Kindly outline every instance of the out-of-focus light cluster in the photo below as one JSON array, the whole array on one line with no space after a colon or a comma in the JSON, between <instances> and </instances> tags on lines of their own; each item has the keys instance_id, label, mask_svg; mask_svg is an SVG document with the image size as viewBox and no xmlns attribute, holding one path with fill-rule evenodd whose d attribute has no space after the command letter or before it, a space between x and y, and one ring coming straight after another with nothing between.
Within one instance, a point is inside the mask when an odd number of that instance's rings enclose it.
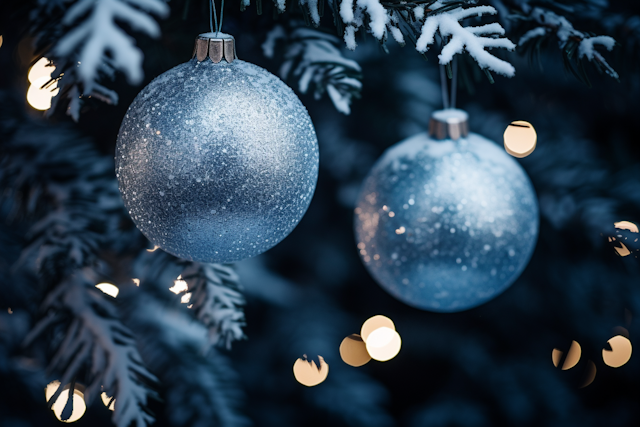
<instances>
[{"instance_id":1,"label":"out-of-focus light cluster","mask_svg":"<svg viewBox=\"0 0 640 427\"><path fill-rule=\"evenodd\" d=\"M96 287L104 293L114 298L116 298L119 293L119 288L116 286L112 284L107 282L103 282L96 285Z\"/></svg>"},{"instance_id":2,"label":"out-of-focus light cluster","mask_svg":"<svg viewBox=\"0 0 640 427\"><path fill-rule=\"evenodd\" d=\"M537 142L537 135L534 127L529 123L525 121L513 121L506 129L504 133L504 147L508 154L518 158L523 158L531 154L535 150Z\"/></svg>"},{"instance_id":3,"label":"out-of-focus light cluster","mask_svg":"<svg viewBox=\"0 0 640 427\"><path fill-rule=\"evenodd\" d=\"M367 363L372 359L379 361L387 361L392 359L399 353L401 346L401 340L400 335L396 332L394 322L386 316L376 315L364 322L361 328L360 335L356 334L350 335L343 340L339 349L342 360L349 365L356 367L362 366Z\"/></svg>"},{"instance_id":4,"label":"out-of-focus light cluster","mask_svg":"<svg viewBox=\"0 0 640 427\"><path fill-rule=\"evenodd\" d=\"M299 383L309 387L315 386L323 382L327 378L329 370L329 365L325 362L323 357L318 355L319 366L316 365L315 361L311 360L312 361L307 360L307 355L303 355L303 358L298 358L294 364L293 369L294 377Z\"/></svg>"},{"instance_id":5,"label":"out-of-focus light cluster","mask_svg":"<svg viewBox=\"0 0 640 427\"><path fill-rule=\"evenodd\" d=\"M632 254L632 251L628 247L622 240L628 241L628 237L625 237L621 234L619 234L615 237L612 236L608 237L608 241L612 243L615 242L614 247L616 254L622 257L625 257ZM635 223L628 221L622 221L614 223L614 227L618 230L625 230L629 231L633 233L639 233L639 228ZM638 242L638 236L633 241L634 243ZM637 259L638 255L635 256ZM638 250L636 248L636 253Z\"/></svg>"},{"instance_id":6,"label":"out-of-focus light cluster","mask_svg":"<svg viewBox=\"0 0 640 427\"><path fill-rule=\"evenodd\" d=\"M34 64L31 68L28 75L28 79L31 84L27 93L27 101L34 109L41 110L48 110L51 106L51 99L58 93L57 82L53 82L53 83L44 87L51 77L52 73L56 68L48 66L49 60L43 57Z\"/></svg>"},{"instance_id":7,"label":"out-of-focus light cluster","mask_svg":"<svg viewBox=\"0 0 640 427\"><path fill-rule=\"evenodd\" d=\"M612 368L618 368L624 365L630 360L632 352L632 345L629 339L622 335L616 335L607 341L609 348L603 348L602 353L604 364ZM581 358L582 354L581 348L578 342L572 341L571 345L563 361L564 352L556 347L552 351L552 361L554 366L563 370L568 370L577 366ZM582 368L584 380L579 388L583 388L591 384L595 378L597 369L595 363L591 360L587 360L586 367L584 363ZM625 331L624 328L615 328Z\"/></svg>"},{"instance_id":8,"label":"out-of-focus light cluster","mask_svg":"<svg viewBox=\"0 0 640 427\"><path fill-rule=\"evenodd\" d=\"M51 409L58 420L67 423L75 422L83 416L86 410L86 405L83 392L77 388L82 388L82 386L76 384L73 391L72 412L68 419L62 419L62 414L70 395L70 384L63 387L64 388L53 404ZM47 403L51 399L61 385L61 383L57 380L48 384L45 389L45 395Z\"/></svg>"}]
</instances>

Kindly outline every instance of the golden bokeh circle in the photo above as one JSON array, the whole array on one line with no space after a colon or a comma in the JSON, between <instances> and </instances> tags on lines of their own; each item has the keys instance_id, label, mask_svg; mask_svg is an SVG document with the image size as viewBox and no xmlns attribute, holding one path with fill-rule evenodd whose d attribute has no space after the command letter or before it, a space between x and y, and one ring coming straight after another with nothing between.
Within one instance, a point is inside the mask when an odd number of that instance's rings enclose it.
<instances>
[{"instance_id":1,"label":"golden bokeh circle","mask_svg":"<svg viewBox=\"0 0 640 427\"><path fill-rule=\"evenodd\" d=\"M372 359L383 362L390 360L396 356L399 352L401 347L401 339L398 333L394 330L387 327L381 327L370 333L366 343L367 351Z\"/></svg>"},{"instance_id":2,"label":"golden bokeh circle","mask_svg":"<svg viewBox=\"0 0 640 427\"><path fill-rule=\"evenodd\" d=\"M374 331L382 327L386 327L395 331L395 326L392 320L385 316L381 315L377 315L370 318L363 323L361 330L360 336L364 342L366 342L370 334Z\"/></svg>"},{"instance_id":3,"label":"golden bokeh circle","mask_svg":"<svg viewBox=\"0 0 640 427\"><path fill-rule=\"evenodd\" d=\"M363 366L371 360L371 357L368 352L365 343L358 334L353 334L344 338L340 345L339 350L342 360L348 365L356 367Z\"/></svg>"},{"instance_id":4,"label":"golden bokeh circle","mask_svg":"<svg viewBox=\"0 0 640 427\"><path fill-rule=\"evenodd\" d=\"M515 157L520 158L528 156L535 150L537 142L537 135L534 127L529 122L523 121L513 121L506 129L504 133L504 146L507 153Z\"/></svg>"},{"instance_id":5,"label":"golden bokeh circle","mask_svg":"<svg viewBox=\"0 0 640 427\"><path fill-rule=\"evenodd\" d=\"M294 364L293 371L295 379L300 383L308 387L313 387L323 382L327 378L329 370L329 366L324 360L322 356L318 356L320 366L318 367L314 360L308 361L304 355L304 359L299 357Z\"/></svg>"}]
</instances>

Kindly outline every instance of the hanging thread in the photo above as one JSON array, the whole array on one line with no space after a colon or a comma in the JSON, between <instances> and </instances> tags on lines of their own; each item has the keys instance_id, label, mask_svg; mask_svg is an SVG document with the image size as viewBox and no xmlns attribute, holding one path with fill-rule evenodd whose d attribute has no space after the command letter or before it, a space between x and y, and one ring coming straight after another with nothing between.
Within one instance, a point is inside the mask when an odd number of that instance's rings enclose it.
<instances>
[{"instance_id":1,"label":"hanging thread","mask_svg":"<svg viewBox=\"0 0 640 427\"><path fill-rule=\"evenodd\" d=\"M221 29L223 21L224 9L224 0L221 1L220 22L218 23L217 13L215 5L214 0L210 0L209 4L210 8L210 27L211 33L214 33L214 20L215 22L215 36L217 37Z\"/></svg>"},{"instance_id":2,"label":"hanging thread","mask_svg":"<svg viewBox=\"0 0 640 427\"><path fill-rule=\"evenodd\" d=\"M449 98L447 92L447 79L445 70L445 66L441 64L440 67L440 73L441 87L443 103L443 108L448 110L449 106Z\"/></svg>"},{"instance_id":3,"label":"hanging thread","mask_svg":"<svg viewBox=\"0 0 640 427\"><path fill-rule=\"evenodd\" d=\"M457 86L457 71L458 73L457 57L454 57L452 61L453 61L453 65L452 66L453 70L451 90L451 99L450 104L451 108L455 109L456 108Z\"/></svg>"}]
</instances>

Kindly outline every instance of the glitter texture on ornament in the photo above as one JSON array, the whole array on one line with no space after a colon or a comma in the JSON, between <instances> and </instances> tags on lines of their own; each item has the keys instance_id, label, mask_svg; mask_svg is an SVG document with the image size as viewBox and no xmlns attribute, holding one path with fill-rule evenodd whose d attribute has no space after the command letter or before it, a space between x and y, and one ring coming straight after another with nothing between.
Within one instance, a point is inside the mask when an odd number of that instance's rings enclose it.
<instances>
[{"instance_id":1,"label":"glitter texture on ornament","mask_svg":"<svg viewBox=\"0 0 640 427\"><path fill-rule=\"evenodd\" d=\"M116 172L125 205L135 224L153 244L180 258L206 262L230 262L257 255L276 245L292 231L306 212L314 193L318 172L318 146L314 127L305 108L292 90L274 75L255 65L239 60L215 63L207 58L200 62L195 58L160 75L141 91L130 107L122 123L116 150Z\"/></svg>"},{"instance_id":2,"label":"glitter texture on ornament","mask_svg":"<svg viewBox=\"0 0 640 427\"><path fill-rule=\"evenodd\" d=\"M479 305L497 296L515 281L529 261L537 240L539 222L536 196L529 179L519 164L494 143L476 134L461 139L436 141L424 133L405 140L387 150L366 178L356 208L355 229L359 252L364 264L378 283L393 296L407 304L421 309L442 312L462 311Z\"/></svg>"}]
</instances>

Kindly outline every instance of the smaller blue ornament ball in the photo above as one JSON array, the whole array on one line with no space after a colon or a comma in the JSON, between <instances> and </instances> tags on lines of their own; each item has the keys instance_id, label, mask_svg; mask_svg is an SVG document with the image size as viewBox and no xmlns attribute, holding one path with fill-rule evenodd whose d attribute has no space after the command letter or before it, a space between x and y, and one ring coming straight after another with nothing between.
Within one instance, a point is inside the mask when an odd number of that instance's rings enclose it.
<instances>
[{"instance_id":1,"label":"smaller blue ornament ball","mask_svg":"<svg viewBox=\"0 0 640 427\"><path fill-rule=\"evenodd\" d=\"M537 241L539 218L536 196L528 177L518 163L496 144L476 134L456 140L433 140L426 133L414 136L388 149L375 165L365 180L355 211L355 231L360 255L367 269L382 288L398 299L413 307L438 312L457 312L483 304L500 294L514 282L528 263Z\"/></svg>"},{"instance_id":2,"label":"smaller blue ornament ball","mask_svg":"<svg viewBox=\"0 0 640 427\"><path fill-rule=\"evenodd\" d=\"M227 49L231 36L219 34L212 43L224 44L224 53L230 60L220 59L223 49L218 49L218 64L206 56L200 62L197 56L159 76L140 92L131 105L121 125L116 148L116 173L125 206L137 227L156 246L180 258L204 262L231 262L257 255L271 248L285 238L303 217L313 196L318 174L318 145L315 130L306 109L291 89L277 77L258 66L236 59L234 49ZM214 34L200 36L198 48L211 46L207 54L215 51L209 40Z\"/></svg>"}]
</instances>

